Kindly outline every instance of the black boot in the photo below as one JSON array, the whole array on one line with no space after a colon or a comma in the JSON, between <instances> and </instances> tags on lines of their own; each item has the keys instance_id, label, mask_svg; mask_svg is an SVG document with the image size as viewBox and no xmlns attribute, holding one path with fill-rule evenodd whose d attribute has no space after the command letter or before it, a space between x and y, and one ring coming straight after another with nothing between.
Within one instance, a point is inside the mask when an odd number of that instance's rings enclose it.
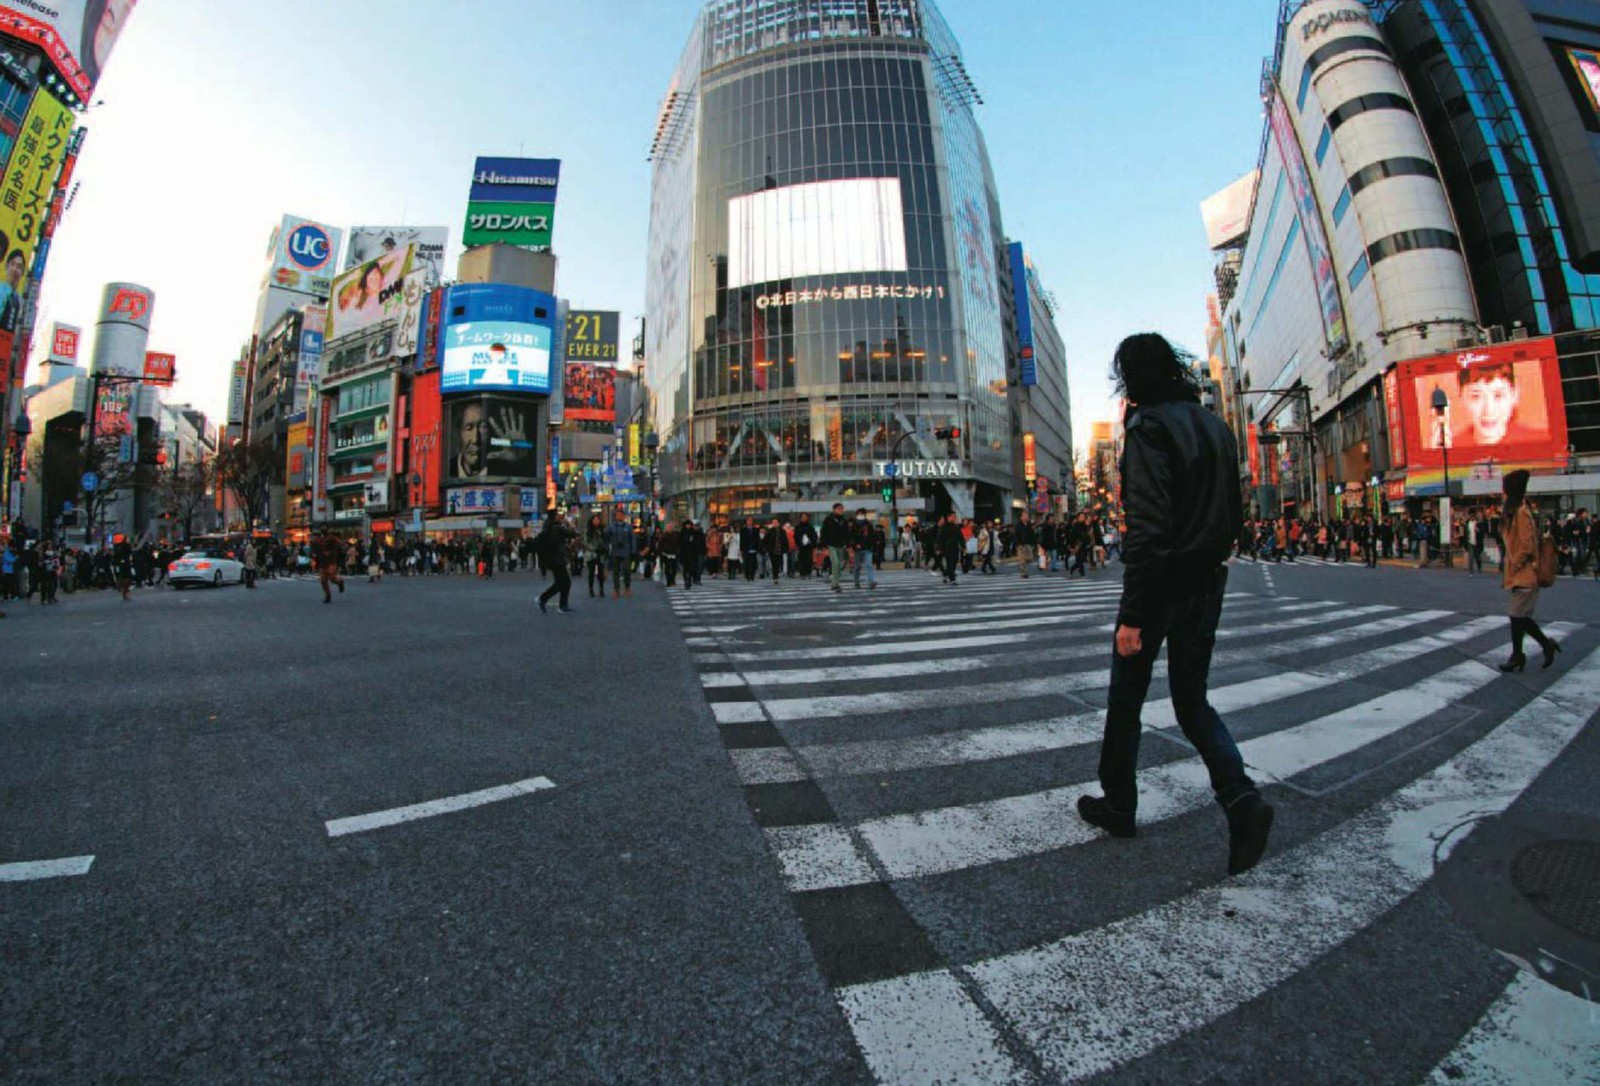
<instances>
[{"instance_id":1,"label":"black boot","mask_svg":"<svg viewBox=\"0 0 1600 1086\"><path fill-rule=\"evenodd\" d=\"M1078 812L1085 821L1116 837L1131 838L1136 836L1137 830L1133 814L1117 812L1111 809L1104 798L1085 795L1080 797L1077 803Z\"/></svg>"},{"instance_id":2,"label":"black boot","mask_svg":"<svg viewBox=\"0 0 1600 1086\"><path fill-rule=\"evenodd\" d=\"M1274 818L1274 808L1263 800L1258 793L1252 792L1235 800L1225 811L1229 826L1229 851L1228 872L1231 876L1243 873L1256 865L1264 853Z\"/></svg>"},{"instance_id":3,"label":"black boot","mask_svg":"<svg viewBox=\"0 0 1600 1086\"><path fill-rule=\"evenodd\" d=\"M1509 673L1522 671L1525 665L1524 644L1525 631L1524 626L1524 620L1519 618L1511 618L1512 655L1507 662L1498 666L1501 672Z\"/></svg>"}]
</instances>

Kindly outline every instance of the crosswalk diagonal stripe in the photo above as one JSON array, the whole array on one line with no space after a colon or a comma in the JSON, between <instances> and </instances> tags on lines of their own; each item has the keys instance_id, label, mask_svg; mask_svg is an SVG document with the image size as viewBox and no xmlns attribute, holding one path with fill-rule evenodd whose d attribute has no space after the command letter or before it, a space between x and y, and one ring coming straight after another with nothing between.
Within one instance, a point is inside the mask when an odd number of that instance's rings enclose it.
<instances>
[{"instance_id":1,"label":"crosswalk diagonal stripe","mask_svg":"<svg viewBox=\"0 0 1600 1086\"><path fill-rule=\"evenodd\" d=\"M1210 1023L1284 982L1388 913L1425 883L1456 827L1502 812L1571 743L1600 703L1600 668L1592 651L1552 684L1573 703L1591 707L1588 714L1571 712L1554 700L1537 694L1497 727L1432 771L1351 819L1242 875L1102 927L962 967L959 974L970 979L1001 1018L1060 1081L1077 1081L1121 1066ZM930 988L926 973L851 987L839 998L873 1071L894 1067L894 1056L878 1047L886 1033L878 1025L909 992Z\"/></svg>"},{"instance_id":2,"label":"crosswalk diagonal stripe","mask_svg":"<svg viewBox=\"0 0 1600 1086\"><path fill-rule=\"evenodd\" d=\"M1466 1036L1431 1072L1427 1086L1453 1086L1457 1083L1501 1084L1538 1083L1548 1086L1580 1086L1596 1082L1596 1068L1600 1068L1600 1018L1594 1003L1520 972Z\"/></svg>"},{"instance_id":3,"label":"crosswalk diagonal stripe","mask_svg":"<svg viewBox=\"0 0 1600 1086\"><path fill-rule=\"evenodd\" d=\"M1007 665L1031 667L1066 660L1082 660L1085 651L1081 645L1065 644L1059 647L1034 647L1023 654L1014 650L1001 653L976 653L938 659L844 666L713 674L704 676L707 685L745 685L760 687L865 681L947 673L954 667L983 669ZM1235 635L1261 636L1345 619L1347 614L1317 616L1315 620L1305 617L1253 627L1236 627L1229 631ZM1109 633L1111 627L1100 625L1088 632L1099 634Z\"/></svg>"},{"instance_id":4,"label":"crosswalk diagonal stripe","mask_svg":"<svg viewBox=\"0 0 1600 1086\"><path fill-rule=\"evenodd\" d=\"M1104 668L1088 671L946 687L934 693L924 688L761 700L773 720L798 721L925 708L936 695L941 706L980 704L1031 697L1052 696L1104 687L1109 680L1109 670ZM1290 640L1256 648L1238 650L1237 654L1221 653L1214 660L1214 668L1237 662L1252 662L1303 650L1299 642ZM1218 636L1258 636L1327 621L1319 615L1273 624L1270 630L1265 627L1220 632ZM1345 612L1345 617L1394 611L1388 605L1374 605ZM1158 676L1165 672L1160 663L1155 670Z\"/></svg>"},{"instance_id":5,"label":"crosswalk diagonal stripe","mask_svg":"<svg viewBox=\"0 0 1600 1086\"><path fill-rule=\"evenodd\" d=\"M1097 789L1095 781L1082 781L1042 792L869 820L853 827L890 878L920 878L1086 844L1099 834L1074 814L1078 796ZM1278 781L1339 758L1429 717L1500 677L1483 662L1468 661L1415 685L1241 744L1240 753L1261 784ZM1139 817L1151 823L1201 808L1212 798L1204 763L1197 756L1139 773ZM809 855L819 850L813 839L828 835L825 829L810 834L799 828L790 834L770 829L770 840L793 890L837 887L840 868L807 868L785 849L798 842ZM1258 680L1217 689L1212 700L1219 713L1278 701L1271 682ZM1099 741L1102 714L1084 713L1065 722L1060 734L1084 745ZM1164 701L1149 715L1154 721L1171 717L1171 701Z\"/></svg>"},{"instance_id":6,"label":"crosswalk diagonal stripe","mask_svg":"<svg viewBox=\"0 0 1600 1086\"><path fill-rule=\"evenodd\" d=\"M776 601L769 607L745 609L736 613L714 612L694 615L698 623L685 629L714 628L737 629L775 616L787 620L893 616L908 621L948 621L948 608L938 608L936 613L929 614L929 604L879 603L876 597L870 606L857 608L844 601L832 608L812 610L793 610L799 601ZM1053 606L1085 608L1113 605L1120 596L1120 590L1097 595L1043 593L1025 598L1012 598L984 602L968 613L990 615L1034 612Z\"/></svg>"},{"instance_id":7,"label":"crosswalk diagonal stripe","mask_svg":"<svg viewBox=\"0 0 1600 1086\"><path fill-rule=\"evenodd\" d=\"M1081 715L903 738L799 746L794 750L818 777L882 774L985 761L1056 750L1098 738L1102 713ZM1407 643L1409 655L1449 647L1502 626L1502 619L1478 619L1443 634ZM1362 636L1376 636L1439 620L1449 613L1434 611L1381 620L1362 630ZM1253 703L1236 703L1230 691L1243 688L1257 691L1259 680L1214 689L1210 695L1220 711L1250 707ZM1144 715L1147 722L1171 719L1170 702L1149 702ZM1349 642L1349 634L1341 632L1310 639L1311 649ZM1086 732L1075 725L1078 720L1087 720Z\"/></svg>"},{"instance_id":8,"label":"crosswalk diagonal stripe","mask_svg":"<svg viewBox=\"0 0 1600 1086\"><path fill-rule=\"evenodd\" d=\"M1022 618L1004 618L982 621L952 621L947 619L935 624L923 625L919 627L901 626L881 630L869 629L862 634L863 639L891 639L919 636L931 633L945 633L969 631L976 632L1000 629L1016 629L1055 625L1075 620L1085 614L1101 613L1110 616L1115 614L1115 607L1090 607L1062 608L1051 614L1039 615L1024 611ZM1332 602L1317 608L1324 609L1340 606Z\"/></svg>"}]
</instances>

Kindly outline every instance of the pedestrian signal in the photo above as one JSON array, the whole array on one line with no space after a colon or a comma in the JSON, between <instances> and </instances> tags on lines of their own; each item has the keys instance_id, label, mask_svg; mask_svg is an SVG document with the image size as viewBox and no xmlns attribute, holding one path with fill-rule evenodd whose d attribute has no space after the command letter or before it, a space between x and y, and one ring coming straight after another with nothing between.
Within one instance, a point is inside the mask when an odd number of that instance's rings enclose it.
<instances>
[{"instance_id":1,"label":"pedestrian signal","mask_svg":"<svg viewBox=\"0 0 1600 1086\"><path fill-rule=\"evenodd\" d=\"M887 504L892 503L894 499L894 490L892 486L884 486L881 492L883 502Z\"/></svg>"},{"instance_id":2,"label":"pedestrian signal","mask_svg":"<svg viewBox=\"0 0 1600 1086\"><path fill-rule=\"evenodd\" d=\"M955 440L960 438L962 430L958 427L949 427L947 428L939 428L934 431L936 439Z\"/></svg>"}]
</instances>

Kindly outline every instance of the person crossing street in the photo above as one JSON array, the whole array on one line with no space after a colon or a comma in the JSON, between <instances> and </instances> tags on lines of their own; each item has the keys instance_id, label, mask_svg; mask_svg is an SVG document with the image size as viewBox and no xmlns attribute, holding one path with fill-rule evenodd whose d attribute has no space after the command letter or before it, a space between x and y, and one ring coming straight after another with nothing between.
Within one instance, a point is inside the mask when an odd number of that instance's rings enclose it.
<instances>
[{"instance_id":1,"label":"person crossing street","mask_svg":"<svg viewBox=\"0 0 1600 1086\"><path fill-rule=\"evenodd\" d=\"M325 604L332 602L330 585L336 585L341 595L345 590L344 581L339 569L344 551L342 544L331 532L325 530L313 541L312 556L318 570L320 584Z\"/></svg>"},{"instance_id":2,"label":"person crossing street","mask_svg":"<svg viewBox=\"0 0 1600 1086\"><path fill-rule=\"evenodd\" d=\"M820 542L827 551L830 565L830 588L836 593L842 591L841 583L849 540L850 529L844 514L844 504L836 502L822 524L820 534Z\"/></svg>"},{"instance_id":3,"label":"person crossing street","mask_svg":"<svg viewBox=\"0 0 1600 1086\"><path fill-rule=\"evenodd\" d=\"M1099 767L1103 796L1080 796L1077 809L1087 822L1117 837L1135 837L1138 792L1135 780L1141 729L1141 714L1162 642L1168 644L1168 687L1178 723L1205 763L1217 802L1225 813L1229 829L1229 875L1253 868L1265 850L1275 814L1247 774L1235 740L1207 698L1208 674L1227 583L1227 562L1243 521L1236 469L1238 454L1233 434L1223 422L1200 406L1198 379L1163 336L1146 333L1127 338L1117 349L1113 366L1119 392L1129 402L1121 476L1127 527L1123 549L1124 581L1116 625L1107 714Z\"/></svg>"}]
</instances>

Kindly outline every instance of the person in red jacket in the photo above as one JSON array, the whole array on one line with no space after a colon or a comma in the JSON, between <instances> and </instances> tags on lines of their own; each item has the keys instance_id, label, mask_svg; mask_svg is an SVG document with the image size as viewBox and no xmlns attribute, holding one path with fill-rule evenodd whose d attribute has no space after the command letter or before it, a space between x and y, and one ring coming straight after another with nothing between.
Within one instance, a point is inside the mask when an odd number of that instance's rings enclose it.
<instances>
[{"instance_id":1,"label":"person in red jacket","mask_svg":"<svg viewBox=\"0 0 1600 1086\"><path fill-rule=\"evenodd\" d=\"M343 553L343 544L330 532L324 530L313 540L312 557L319 574L319 580L324 597L324 603L331 603L330 584L337 586L340 593L344 592L345 588L340 569Z\"/></svg>"}]
</instances>

